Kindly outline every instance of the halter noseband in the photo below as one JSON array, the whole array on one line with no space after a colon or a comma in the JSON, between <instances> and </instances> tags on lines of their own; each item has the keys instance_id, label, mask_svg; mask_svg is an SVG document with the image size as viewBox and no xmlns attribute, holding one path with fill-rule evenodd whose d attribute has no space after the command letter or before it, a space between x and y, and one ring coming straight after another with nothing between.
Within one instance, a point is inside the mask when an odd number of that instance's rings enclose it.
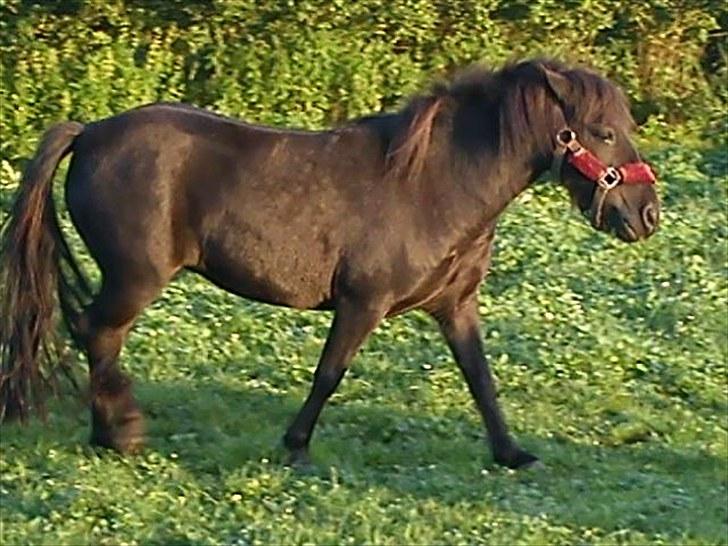
<instances>
[{"instance_id":1,"label":"halter noseband","mask_svg":"<svg viewBox=\"0 0 728 546\"><path fill-rule=\"evenodd\" d=\"M620 184L652 184L656 183L656 177L650 166L643 162L637 162L625 163L618 167L608 166L604 163L590 151L581 145L576 136L575 132L567 127L557 133L556 138L557 145L554 154L552 169L556 177L560 179L562 165L564 158L581 174L589 180L597 184L605 193Z\"/></svg>"}]
</instances>

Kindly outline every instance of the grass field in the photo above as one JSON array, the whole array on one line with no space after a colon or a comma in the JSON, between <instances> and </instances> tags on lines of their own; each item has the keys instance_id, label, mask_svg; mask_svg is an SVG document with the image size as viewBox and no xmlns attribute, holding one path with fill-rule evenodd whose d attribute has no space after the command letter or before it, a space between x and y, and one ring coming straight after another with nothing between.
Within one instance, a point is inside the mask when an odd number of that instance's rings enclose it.
<instances>
[{"instance_id":1,"label":"grass field","mask_svg":"<svg viewBox=\"0 0 728 546\"><path fill-rule=\"evenodd\" d=\"M242 301L189 274L178 279L137 323L122 358L136 380L138 397L148 417L149 441L145 453L127 459L87 448L88 414L79 401L54 402L48 424L3 425L0 464L0 544L363 544L728 544L728 401L726 392L728 313L726 192L728 161L724 150L664 144L648 154L661 174L662 226L656 237L632 247L594 231L569 208L566 193L545 184L525 193L507 212L498 233L495 261L481 303L487 349L499 380L500 398L512 428L525 447L544 459L545 472L512 472L493 465L472 402L443 342L428 317L415 313L386 322L367 343L323 415L313 440L314 471L304 473L282 466L278 440L306 394L330 315L289 311ZM3 172L3 207L7 210L12 172Z\"/></svg>"}]
</instances>

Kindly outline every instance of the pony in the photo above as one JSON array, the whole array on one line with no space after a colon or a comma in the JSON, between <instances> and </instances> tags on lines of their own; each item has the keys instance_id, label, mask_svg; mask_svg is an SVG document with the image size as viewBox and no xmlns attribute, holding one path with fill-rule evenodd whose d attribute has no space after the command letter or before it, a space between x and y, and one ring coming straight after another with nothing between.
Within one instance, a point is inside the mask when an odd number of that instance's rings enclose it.
<instances>
[{"instance_id":1,"label":"pony","mask_svg":"<svg viewBox=\"0 0 728 546\"><path fill-rule=\"evenodd\" d=\"M313 429L325 403L338 386L357 350L383 319L418 308L436 320L483 418L494 462L514 469L538 463L538 458L520 447L509 431L497 401L493 376L483 350L478 304L479 288L489 268L496 225L507 204L550 169L594 227L630 243L651 236L658 226L660 208L653 171L641 159L629 136L635 128L626 97L614 83L590 70L545 58L509 63L496 70L475 69L410 100L401 110L357 119L331 130L303 131L253 125L185 105L161 103L144 106L92 123L63 122L48 129L25 172L1 238L0 273L0 415L23 418L43 407L44 397L64 366L54 348L57 307L74 342L88 356L92 444L127 453L139 449L144 439L143 413L134 397L130 377L119 369L118 356L134 320L180 270L191 270L226 290L246 298L290 308L333 311L333 318L308 396L282 438L293 462L306 462ZM94 292L60 230L51 189L58 163L71 154L65 186L65 200L73 225L101 271L101 284Z\"/></svg>"}]
</instances>

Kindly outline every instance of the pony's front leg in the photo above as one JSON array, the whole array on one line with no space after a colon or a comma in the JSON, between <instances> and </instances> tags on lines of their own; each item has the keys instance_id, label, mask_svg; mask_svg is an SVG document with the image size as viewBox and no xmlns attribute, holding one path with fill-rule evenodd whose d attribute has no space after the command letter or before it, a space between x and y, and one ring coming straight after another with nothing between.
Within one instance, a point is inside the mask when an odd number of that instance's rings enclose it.
<instances>
[{"instance_id":1,"label":"pony's front leg","mask_svg":"<svg viewBox=\"0 0 728 546\"><path fill-rule=\"evenodd\" d=\"M289 450L291 463L299 464L308 462L308 447L314 426L325 403L335 390L343 377L350 361L367 337L374 329L383 317L384 313L381 309L363 304L344 301L337 303L334 319L314 375L313 386L303 406L288 429L283 440L285 447Z\"/></svg>"},{"instance_id":2,"label":"pony's front leg","mask_svg":"<svg viewBox=\"0 0 728 546\"><path fill-rule=\"evenodd\" d=\"M477 298L474 293L465 301L457 305L448 306L433 313L464 377L481 414L487 430L494 459L497 463L512 468L524 467L538 462L538 458L520 448L511 437L497 401L496 391L493 377L483 350L480 333L480 322L478 312Z\"/></svg>"}]
</instances>

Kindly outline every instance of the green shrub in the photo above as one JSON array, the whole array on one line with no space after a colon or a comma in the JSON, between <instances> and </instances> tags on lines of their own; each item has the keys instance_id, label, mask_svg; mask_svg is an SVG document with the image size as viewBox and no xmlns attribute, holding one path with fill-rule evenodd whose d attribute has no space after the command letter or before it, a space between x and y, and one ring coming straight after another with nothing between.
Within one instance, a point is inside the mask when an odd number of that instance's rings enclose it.
<instances>
[{"instance_id":1,"label":"green shrub","mask_svg":"<svg viewBox=\"0 0 728 546\"><path fill-rule=\"evenodd\" d=\"M319 127L356 115L392 107L427 82L477 60L497 65L509 59L535 55L550 55L595 66L622 84L633 99L638 120L658 115L670 122L721 120L726 98L724 50L719 20L726 26L725 10L716 1L687 3L676 0L648 0L640 3L545 0L361 0L353 3L340 0L265 1L239 0L142 0L33 2L20 0L1 0L0 47L2 74L0 125L3 135L0 151L11 163L30 153L40 132L52 121L69 118L90 121L146 102L162 100L184 101L260 122Z\"/></svg>"}]
</instances>

